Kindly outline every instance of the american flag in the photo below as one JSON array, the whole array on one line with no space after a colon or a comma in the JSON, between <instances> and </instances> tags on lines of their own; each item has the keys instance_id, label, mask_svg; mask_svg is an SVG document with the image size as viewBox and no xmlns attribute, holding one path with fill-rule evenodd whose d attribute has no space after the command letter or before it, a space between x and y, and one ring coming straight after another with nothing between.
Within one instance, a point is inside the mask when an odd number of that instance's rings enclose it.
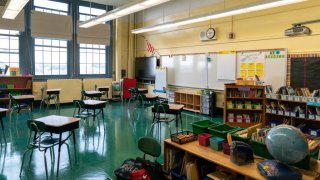
<instances>
[{"instance_id":1,"label":"american flag","mask_svg":"<svg viewBox=\"0 0 320 180\"><path fill-rule=\"evenodd\" d=\"M147 44L147 51L153 54L154 54L155 50L155 48L151 45L153 44L149 43L150 42L146 40Z\"/></svg>"}]
</instances>

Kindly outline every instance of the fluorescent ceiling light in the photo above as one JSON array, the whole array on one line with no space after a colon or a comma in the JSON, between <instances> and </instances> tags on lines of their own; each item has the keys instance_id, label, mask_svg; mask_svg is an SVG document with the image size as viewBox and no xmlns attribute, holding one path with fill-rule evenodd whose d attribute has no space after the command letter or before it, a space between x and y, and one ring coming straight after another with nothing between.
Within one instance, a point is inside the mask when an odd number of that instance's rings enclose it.
<instances>
[{"instance_id":1,"label":"fluorescent ceiling light","mask_svg":"<svg viewBox=\"0 0 320 180\"><path fill-rule=\"evenodd\" d=\"M8 0L7 4L6 5L5 10L2 16L2 18L9 19L15 19L16 17L28 2L30 0Z\"/></svg>"},{"instance_id":2,"label":"fluorescent ceiling light","mask_svg":"<svg viewBox=\"0 0 320 180\"><path fill-rule=\"evenodd\" d=\"M81 22L80 25L81 28L88 28L101 23L119 18L145 9L164 3L171 0L138 0L134 2L133 2L103 14L99 16L84 22Z\"/></svg>"},{"instance_id":3,"label":"fluorescent ceiling light","mask_svg":"<svg viewBox=\"0 0 320 180\"><path fill-rule=\"evenodd\" d=\"M206 21L211 19L215 19L236 15L267 9L282 6L300 2L307 1L308 0L266 0L266 1L241 7L232 9L219 11L211 14L201 15L203 16L197 16L190 18L183 19L176 21L165 23L158 25L150 26L132 30L132 33L136 34L148 32L163 29L174 27L200 22Z\"/></svg>"}]
</instances>

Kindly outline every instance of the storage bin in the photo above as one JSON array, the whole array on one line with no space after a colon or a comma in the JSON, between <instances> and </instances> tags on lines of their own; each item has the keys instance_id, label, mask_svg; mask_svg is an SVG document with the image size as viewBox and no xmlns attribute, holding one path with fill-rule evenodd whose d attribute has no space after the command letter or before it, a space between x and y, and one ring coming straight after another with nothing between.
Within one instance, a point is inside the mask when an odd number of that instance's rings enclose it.
<instances>
[{"instance_id":1,"label":"storage bin","mask_svg":"<svg viewBox=\"0 0 320 180\"><path fill-rule=\"evenodd\" d=\"M271 113L273 114L277 114L277 110L276 109L272 109Z\"/></svg>"},{"instance_id":2,"label":"storage bin","mask_svg":"<svg viewBox=\"0 0 320 180\"><path fill-rule=\"evenodd\" d=\"M280 110L278 110L278 115L284 115L284 111Z\"/></svg>"},{"instance_id":3,"label":"storage bin","mask_svg":"<svg viewBox=\"0 0 320 180\"><path fill-rule=\"evenodd\" d=\"M207 133L201 133L203 134L199 134L198 137L199 145L205 146L209 146L210 142L209 140L211 136L212 138L212 135Z\"/></svg>"},{"instance_id":4,"label":"storage bin","mask_svg":"<svg viewBox=\"0 0 320 180\"><path fill-rule=\"evenodd\" d=\"M223 141L222 144L224 154L230 155L230 146L227 141Z\"/></svg>"},{"instance_id":5,"label":"storage bin","mask_svg":"<svg viewBox=\"0 0 320 180\"><path fill-rule=\"evenodd\" d=\"M254 109L261 110L262 109L262 105L260 104L255 104L254 107Z\"/></svg>"},{"instance_id":6,"label":"storage bin","mask_svg":"<svg viewBox=\"0 0 320 180\"><path fill-rule=\"evenodd\" d=\"M208 129L209 133L213 136L222 138L226 139L227 133L232 132L239 129L237 128L239 127L233 127L229 125L225 124L220 124L222 125L212 126L208 127Z\"/></svg>"},{"instance_id":7,"label":"storage bin","mask_svg":"<svg viewBox=\"0 0 320 180\"><path fill-rule=\"evenodd\" d=\"M302 97L301 100L303 102L308 102L308 98L306 97Z\"/></svg>"},{"instance_id":8,"label":"storage bin","mask_svg":"<svg viewBox=\"0 0 320 180\"><path fill-rule=\"evenodd\" d=\"M266 94L266 98L271 98L271 94Z\"/></svg>"},{"instance_id":9,"label":"storage bin","mask_svg":"<svg viewBox=\"0 0 320 180\"><path fill-rule=\"evenodd\" d=\"M232 118L228 117L228 122L234 122L234 118Z\"/></svg>"},{"instance_id":10,"label":"storage bin","mask_svg":"<svg viewBox=\"0 0 320 180\"><path fill-rule=\"evenodd\" d=\"M316 102L316 98L312 97L308 97L307 100L307 102Z\"/></svg>"},{"instance_id":11,"label":"storage bin","mask_svg":"<svg viewBox=\"0 0 320 180\"><path fill-rule=\"evenodd\" d=\"M306 117L304 113L299 113L299 118L305 118Z\"/></svg>"},{"instance_id":12,"label":"storage bin","mask_svg":"<svg viewBox=\"0 0 320 180\"><path fill-rule=\"evenodd\" d=\"M280 98L281 96L281 100L287 100L287 97L289 96L285 95L281 95Z\"/></svg>"},{"instance_id":13,"label":"storage bin","mask_svg":"<svg viewBox=\"0 0 320 180\"><path fill-rule=\"evenodd\" d=\"M272 113L272 109L268 108L266 110L267 113Z\"/></svg>"},{"instance_id":14,"label":"storage bin","mask_svg":"<svg viewBox=\"0 0 320 180\"><path fill-rule=\"evenodd\" d=\"M244 130L244 128L240 128L231 133L232 140L235 141L239 141L244 142L249 144L250 141L250 137L241 137L235 134L235 133L239 131Z\"/></svg>"},{"instance_id":15,"label":"storage bin","mask_svg":"<svg viewBox=\"0 0 320 180\"><path fill-rule=\"evenodd\" d=\"M287 98L288 101L293 101L294 100L294 96L288 95Z\"/></svg>"},{"instance_id":16,"label":"storage bin","mask_svg":"<svg viewBox=\"0 0 320 180\"><path fill-rule=\"evenodd\" d=\"M245 104L245 109L253 109L251 104Z\"/></svg>"},{"instance_id":17,"label":"storage bin","mask_svg":"<svg viewBox=\"0 0 320 180\"><path fill-rule=\"evenodd\" d=\"M251 141L251 146L255 155L262 157L266 159L273 159L273 158L270 153L269 153L267 149L266 144L252 140Z\"/></svg>"},{"instance_id":18,"label":"storage bin","mask_svg":"<svg viewBox=\"0 0 320 180\"><path fill-rule=\"evenodd\" d=\"M239 109L243 109L243 104L236 104L236 108Z\"/></svg>"},{"instance_id":19,"label":"storage bin","mask_svg":"<svg viewBox=\"0 0 320 180\"><path fill-rule=\"evenodd\" d=\"M294 96L294 101L299 102L301 102L302 99L301 96Z\"/></svg>"},{"instance_id":20,"label":"storage bin","mask_svg":"<svg viewBox=\"0 0 320 180\"><path fill-rule=\"evenodd\" d=\"M308 118L314 120L316 119L316 115L312 114L310 114L309 113Z\"/></svg>"},{"instance_id":21,"label":"storage bin","mask_svg":"<svg viewBox=\"0 0 320 180\"><path fill-rule=\"evenodd\" d=\"M238 123L242 123L243 122L243 118L242 117L240 118L236 118L236 122Z\"/></svg>"},{"instance_id":22,"label":"storage bin","mask_svg":"<svg viewBox=\"0 0 320 180\"><path fill-rule=\"evenodd\" d=\"M279 95L277 94L272 94L271 97L273 99L279 99Z\"/></svg>"},{"instance_id":23,"label":"storage bin","mask_svg":"<svg viewBox=\"0 0 320 180\"><path fill-rule=\"evenodd\" d=\"M198 134L204 133L209 131L207 129L209 126L218 125L218 123L213 122L209 120L202 120L204 121L200 121L192 123L193 131L193 133Z\"/></svg>"},{"instance_id":24,"label":"storage bin","mask_svg":"<svg viewBox=\"0 0 320 180\"><path fill-rule=\"evenodd\" d=\"M224 140L223 138L215 137L211 137L210 140L210 147L215 150L219 151L222 150L222 143Z\"/></svg>"},{"instance_id":25,"label":"storage bin","mask_svg":"<svg viewBox=\"0 0 320 180\"><path fill-rule=\"evenodd\" d=\"M297 117L297 113L295 112L290 112L290 116L293 117Z\"/></svg>"},{"instance_id":26,"label":"storage bin","mask_svg":"<svg viewBox=\"0 0 320 180\"><path fill-rule=\"evenodd\" d=\"M284 114L286 116L290 116L291 111L290 113L290 111L285 111Z\"/></svg>"}]
</instances>

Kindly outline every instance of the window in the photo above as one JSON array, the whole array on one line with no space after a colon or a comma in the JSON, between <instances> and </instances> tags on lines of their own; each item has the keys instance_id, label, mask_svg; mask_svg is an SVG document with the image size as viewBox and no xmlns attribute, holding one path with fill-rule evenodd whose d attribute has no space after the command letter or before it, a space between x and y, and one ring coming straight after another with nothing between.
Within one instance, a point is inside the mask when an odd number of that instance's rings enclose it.
<instances>
[{"instance_id":1,"label":"window","mask_svg":"<svg viewBox=\"0 0 320 180\"><path fill-rule=\"evenodd\" d=\"M4 65L9 65L11 67L19 67L19 33L18 31L6 30L0 29L0 68L4 68L6 66Z\"/></svg>"},{"instance_id":2,"label":"window","mask_svg":"<svg viewBox=\"0 0 320 180\"><path fill-rule=\"evenodd\" d=\"M66 75L68 74L67 51L67 41L65 40L49 39L35 38L35 64L35 75Z\"/></svg>"},{"instance_id":3,"label":"window","mask_svg":"<svg viewBox=\"0 0 320 180\"><path fill-rule=\"evenodd\" d=\"M80 44L80 67L79 65L81 75L94 74L106 74L106 47L105 45L87 44Z\"/></svg>"},{"instance_id":4,"label":"window","mask_svg":"<svg viewBox=\"0 0 320 180\"><path fill-rule=\"evenodd\" d=\"M48 0L34 0L34 6L36 11L39 11L49 13L63 15L68 15L68 4L66 3L54 1Z\"/></svg>"},{"instance_id":5,"label":"window","mask_svg":"<svg viewBox=\"0 0 320 180\"><path fill-rule=\"evenodd\" d=\"M94 8L93 7L79 6L79 20L81 21L85 21L93 18L94 17L98 16L102 14L106 13L106 10L102 9Z\"/></svg>"}]
</instances>

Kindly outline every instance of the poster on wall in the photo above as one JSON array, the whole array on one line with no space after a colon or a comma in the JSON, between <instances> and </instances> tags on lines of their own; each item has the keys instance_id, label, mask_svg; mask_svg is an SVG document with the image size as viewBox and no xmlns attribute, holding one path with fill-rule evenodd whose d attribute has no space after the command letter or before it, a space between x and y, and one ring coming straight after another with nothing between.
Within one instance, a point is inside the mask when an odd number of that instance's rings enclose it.
<instances>
[{"instance_id":1,"label":"poster on wall","mask_svg":"<svg viewBox=\"0 0 320 180\"><path fill-rule=\"evenodd\" d=\"M255 75L259 76L260 80L264 78L265 71L264 66L265 68L265 60L264 53L262 52L243 52L239 54L240 67L239 72L240 70L240 77L244 79L250 79L255 77Z\"/></svg>"}]
</instances>

